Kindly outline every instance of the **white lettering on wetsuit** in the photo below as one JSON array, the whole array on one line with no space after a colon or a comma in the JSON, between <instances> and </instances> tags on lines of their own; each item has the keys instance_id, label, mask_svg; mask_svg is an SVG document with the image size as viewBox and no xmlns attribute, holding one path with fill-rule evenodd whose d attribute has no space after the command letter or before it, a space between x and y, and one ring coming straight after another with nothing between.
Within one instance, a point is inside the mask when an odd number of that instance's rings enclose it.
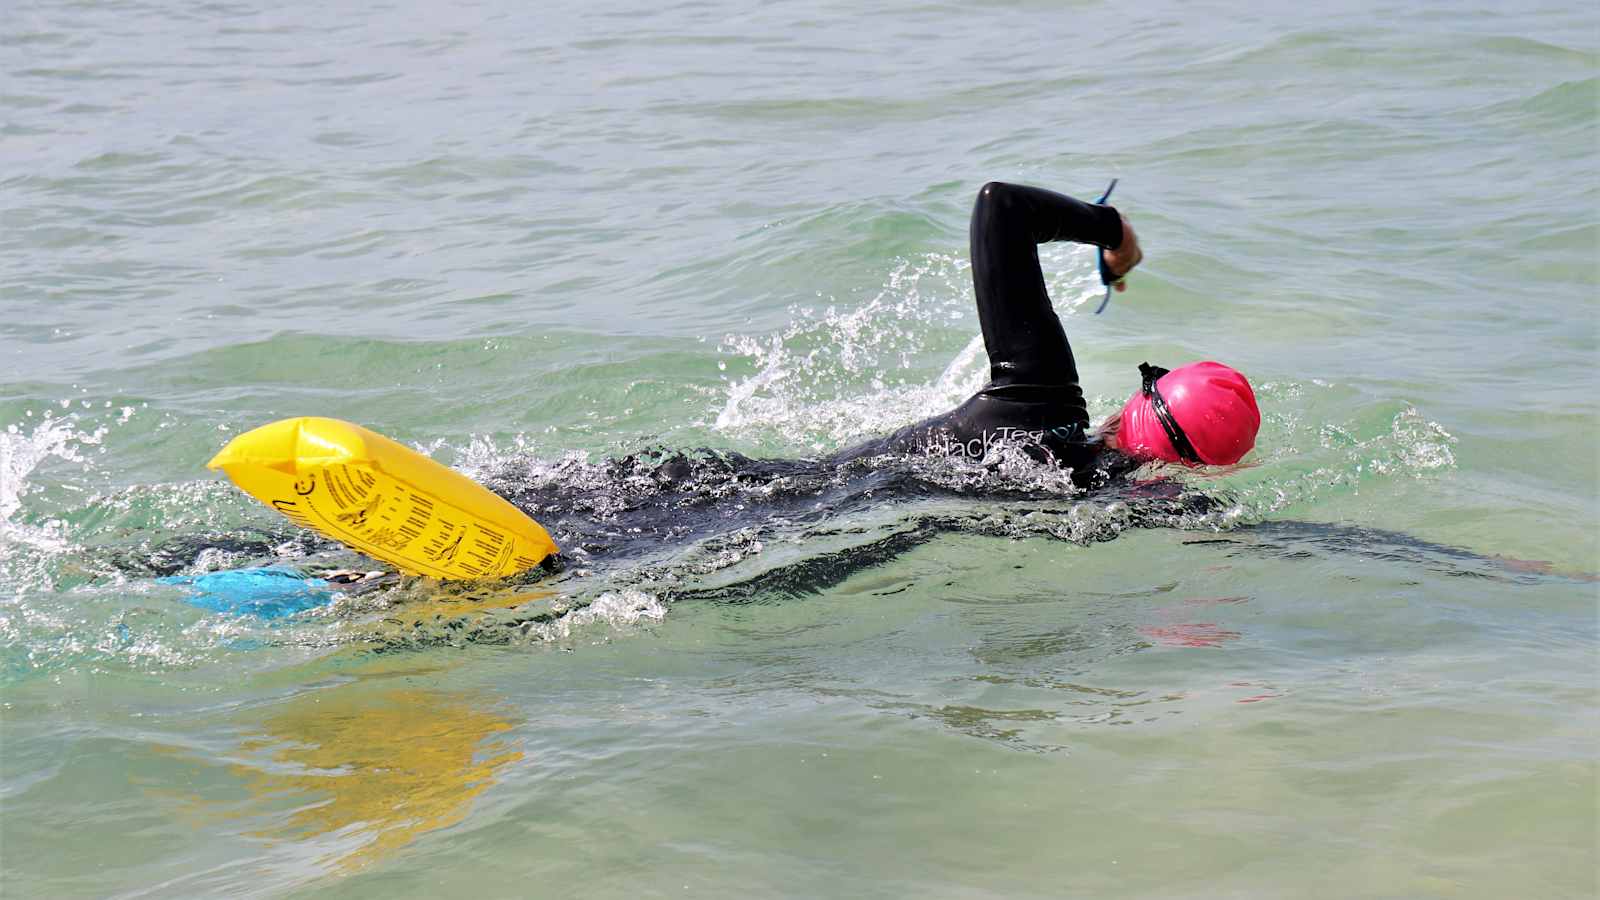
<instances>
[{"instance_id":1,"label":"white lettering on wetsuit","mask_svg":"<svg viewBox=\"0 0 1600 900\"><path fill-rule=\"evenodd\" d=\"M947 454L958 454L981 459L993 448L1002 444L1044 444L1047 433L1064 438L1072 432L1064 428L1030 430L1008 426L1001 426L994 429L986 429L978 436L965 441L958 440L945 431L939 431L930 445L932 449Z\"/></svg>"}]
</instances>

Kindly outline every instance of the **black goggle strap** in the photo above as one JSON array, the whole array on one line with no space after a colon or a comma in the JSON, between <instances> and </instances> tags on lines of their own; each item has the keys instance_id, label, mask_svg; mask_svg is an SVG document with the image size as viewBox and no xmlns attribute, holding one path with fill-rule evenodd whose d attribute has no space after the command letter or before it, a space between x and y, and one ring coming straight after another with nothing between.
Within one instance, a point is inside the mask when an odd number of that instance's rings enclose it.
<instances>
[{"instance_id":1,"label":"black goggle strap","mask_svg":"<svg viewBox=\"0 0 1600 900\"><path fill-rule=\"evenodd\" d=\"M1106 289L1106 293L1101 303L1095 312L1096 316L1103 313L1110 301L1112 292L1112 285L1120 279L1113 277L1105 263L1102 249L1097 249L1097 254L1099 270L1099 276ZM1107 202L1119 179L1114 178L1101 197L1095 202L1099 205L1103 205Z\"/></svg>"},{"instance_id":2,"label":"black goggle strap","mask_svg":"<svg viewBox=\"0 0 1600 900\"><path fill-rule=\"evenodd\" d=\"M1182 460L1198 464L1204 464L1173 415L1157 388L1156 383L1162 376L1167 375L1170 370L1144 362L1139 367L1142 378L1141 394L1150 398L1152 409L1173 447Z\"/></svg>"}]
</instances>

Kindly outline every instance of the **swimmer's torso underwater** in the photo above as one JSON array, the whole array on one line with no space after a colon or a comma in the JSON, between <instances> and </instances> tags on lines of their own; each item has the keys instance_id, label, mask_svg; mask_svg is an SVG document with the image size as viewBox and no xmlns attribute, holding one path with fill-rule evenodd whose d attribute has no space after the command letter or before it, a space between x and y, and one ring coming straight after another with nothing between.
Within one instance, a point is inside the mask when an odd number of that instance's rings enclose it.
<instances>
[{"instance_id":1,"label":"swimmer's torso underwater","mask_svg":"<svg viewBox=\"0 0 1600 900\"><path fill-rule=\"evenodd\" d=\"M1033 187L991 182L979 190L969 228L974 294L991 377L959 407L831 454L809 459L754 459L732 451L655 449L595 463L570 459L552 468L507 461L480 475L484 485L547 528L562 551L502 583L444 585L453 595L504 593L508 610L480 624L476 639L504 638L508 629L549 618L568 607L517 612L516 593L532 583L550 587L598 578L618 588L643 586L668 599L713 598L730 603L775 585L796 595L816 591L948 531L1017 536L1039 533L1084 544L1109 540L1130 529L1161 528L1240 533L1216 542L1270 552L1367 551L1378 545L1399 558L1504 577L1503 566L1485 557L1387 532L1296 523L1247 522L1229 494L1182 478L1183 471L1236 464L1252 449L1261 419L1252 387L1241 373L1215 362L1192 363L1173 370L1142 364L1140 385L1120 411L1092 429L1071 345L1048 295L1036 246L1058 240L1097 246L1108 294L1143 257L1135 232L1117 209ZM198 604L222 611L284 616L326 603L331 593L368 594L406 584L394 570L343 555L312 534L186 536L167 542L141 560L125 553L118 565L195 588ZM740 558L774 544L806 545L794 560L750 574L705 579L705 558ZM252 561L287 548L291 555L329 555L331 561L221 575L187 575L218 560ZM280 500L271 503L304 525ZM294 583L296 574L310 580L309 590Z\"/></svg>"}]
</instances>

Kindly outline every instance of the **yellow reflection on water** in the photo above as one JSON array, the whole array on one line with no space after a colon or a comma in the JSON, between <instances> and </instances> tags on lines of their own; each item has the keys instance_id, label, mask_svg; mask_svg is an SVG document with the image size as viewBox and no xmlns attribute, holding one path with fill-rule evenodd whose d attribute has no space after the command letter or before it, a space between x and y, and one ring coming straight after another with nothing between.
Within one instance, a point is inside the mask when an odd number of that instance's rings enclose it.
<instances>
[{"instance_id":1,"label":"yellow reflection on water","mask_svg":"<svg viewBox=\"0 0 1600 900\"><path fill-rule=\"evenodd\" d=\"M266 718L242 744L242 752L258 761L230 767L243 778L256 804L292 805L286 817L274 826L252 832L253 836L284 840L303 840L330 834L361 841L359 848L327 860L345 871L361 868L429 832L456 824L466 816L474 799L493 783L499 770L524 756L498 737L515 726L498 715L475 706L471 695L422 689L377 688L368 683L357 682L300 696Z\"/></svg>"},{"instance_id":2,"label":"yellow reflection on water","mask_svg":"<svg viewBox=\"0 0 1600 900\"><path fill-rule=\"evenodd\" d=\"M434 590L426 597L406 604L390 613L388 620L414 624L468 617L525 607L529 614L551 610L562 611L559 603L560 593L551 588L487 589L448 591L451 585L445 584Z\"/></svg>"},{"instance_id":3,"label":"yellow reflection on water","mask_svg":"<svg viewBox=\"0 0 1600 900\"><path fill-rule=\"evenodd\" d=\"M425 643L461 643L476 628L513 627L518 622L550 618L568 610L561 593L549 588L486 588L474 585L463 587L444 583L429 585L424 596L413 596L389 610L370 636L374 641L407 643L421 639Z\"/></svg>"}]
</instances>

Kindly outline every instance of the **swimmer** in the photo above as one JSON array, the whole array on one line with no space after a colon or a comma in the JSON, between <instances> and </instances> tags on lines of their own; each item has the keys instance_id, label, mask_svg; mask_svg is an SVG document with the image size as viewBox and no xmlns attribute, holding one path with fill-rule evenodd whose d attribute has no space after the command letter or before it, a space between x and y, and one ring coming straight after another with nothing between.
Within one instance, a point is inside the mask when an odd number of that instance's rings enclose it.
<instances>
[{"instance_id":1,"label":"swimmer","mask_svg":"<svg viewBox=\"0 0 1600 900\"><path fill-rule=\"evenodd\" d=\"M992 182L981 187L972 213L969 236L976 303L990 366L990 381L960 407L841 453L841 460L898 452L935 450L980 458L999 442L1016 444L1035 459L1071 468L1077 481L1087 486L1101 484L1148 461L1159 460L1194 466L1234 464L1252 448L1261 419L1250 384L1240 372L1216 362L1197 362L1171 370L1141 364L1142 386L1093 433L1069 340L1047 294L1036 245L1063 240L1096 245L1115 290L1126 290L1124 278L1144 258L1135 231L1115 207L1082 201L1040 188Z\"/></svg>"},{"instance_id":2,"label":"swimmer","mask_svg":"<svg viewBox=\"0 0 1600 900\"><path fill-rule=\"evenodd\" d=\"M1193 363L1171 371L1142 364L1142 384L1122 408L1092 432L1072 350L1047 293L1036 247L1046 241L1069 240L1096 245L1114 290L1125 290L1122 278L1143 260L1138 238L1118 210L1035 188L990 182L978 193L970 234L976 300L990 365L990 382L956 409L823 459L758 460L725 451L646 451L593 466L572 462L573 476L531 484L512 465L485 485L557 533L580 578L592 567L654 560L663 548L735 534L765 538L906 502L908 514L886 537L804 558L735 583L701 586L666 569L669 588L651 587L671 599L741 600L766 587L802 593L819 589L949 531L1012 534L986 512L974 517L918 506L929 499L998 500L1049 517L1062 496L1052 490L997 483L949 486L920 474L914 457L943 452L982 459L996 444L1014 444L1037 460L1067 467L1080 485L1099 488L1096 501L1119 509L1101 528L1073 529L1068 539L1086 543L1113 539L1131 528L1217 528L1209 514L1232 501L1168 479L1141 481L1125 477L1145 461L1158 460L1194 465L1232 465L1252 449L1261 418L1246 377L1216 362ZM1263 522L1229 528L1236 534L1194 542L1299 558L1310 550L1365 553L1480 577L1537 577L1538 569L1372 529L1291 522ZM399 582L393 572L328 572L313 559L334 547L304 531L183 538L116 567L161 576L179 576L219 551L241 561L281 556L288 545L309 564L305 572L352 594ZM568 560L556 555L527 579L560 572Z\"/></svg>"},{"instance_id":3,"label":"swimmer","mask_svg":"<svg viewBox=\"0 0 1600 900\"><path fill-rule=\"evenodd\" d=\"M1127 289L1123 278L1144 258L1136 233L1117 209L1102 202L1087 203L1043 189L992 182L981 187L971 215L970 240L976 302L990 365L990 381L958 408L824 459L755 461L730 453L698 464L685 455L650 470L662 489L651 503L627 505L628 518L644 519L620 534L604 520L619 513L608 500L547 485L538 491L499 488L498 499L475 484L466 485L497 504L502 498L532 518L555 522L586 556L650 542L667 533L688 539L729 525L727 514L711 516L692 496L701 481L772 482L762 510L769 515L800 516L827 490L780 496L779 487L850 472L847 482L872 469L878 484L866 493L881 502L908 458L952 455L983 459L997 445L1013 445L1041 463L1063 466L1080 487L1107 488L1115 481L1159 521L1170 521L1173 501L1192 508L1205 502L1175 483L1135 485L1127 476L1148 460L1162 460L1198 466L1234 464L1252 448L1260 419L1249 382L1235 370L1214 362L1194 363L1172 371L1142 364L1143 385L1093 434L1072 350L1046 289L1036 245L1064 239L1098 246L1102 279L1118 291ZM252 484L263 452L282 452L283 437L291 434L290 449L298 448L306 427L325 428L385 447L392 442L345 422L291 419L265 426L237 439L212 462L239 480L227 459L240 458ZM419 463L462 483L461 477L419 457ZM246 488L263 500L277 495L267 491ZM622 469L635 468L635 458L618 461ZM378 555L405 569L407 560ZM414 454L396 445L383 453ZM590 508L607 511L597 520L587 514ZM576 537L607 534L600 542Z\"/></svg>"}]
</instances>

